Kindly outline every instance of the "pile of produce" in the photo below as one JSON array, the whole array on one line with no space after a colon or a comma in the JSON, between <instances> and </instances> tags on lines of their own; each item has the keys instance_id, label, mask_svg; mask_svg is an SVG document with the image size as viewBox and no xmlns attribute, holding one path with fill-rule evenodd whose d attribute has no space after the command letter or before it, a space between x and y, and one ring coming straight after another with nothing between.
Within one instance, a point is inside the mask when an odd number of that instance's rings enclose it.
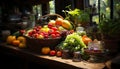
<instances>
[{"instance_id":1,"label":"pile of produce","mask_svg":"<svg viewBox=\"0 0 120 69\"><path fill-rule=\"evenodd\" d=\"M72 24L67 20L59 18L55 19L57 20L50 20L47 25L41 26L36 26L30 29L26 30L27 31L23 34L26 36L33 38L46 39L48 39L53 38L51 39L57 38L61 38L61 36L66 35L62 33L70 32L68 31L72 30Z\"/></svg>"},{"instance_id":2,"label":"pile of produce","mask_svg":"<svg viewBox=\"0 0 120 69\"><path fill-rule=\"evenodd\" d=\"M71 52L80 51L82 53L83 53L85 48L87 48L86 44L83 42L82 37L83 36L81 36L77 33L73 32L75 33L73 33L69 35L67 35L66 39L61 43L60 47L61 49L65 49L71 51Z\"/></svg>"},{"instance_id":3,"label":"pile of produce","mask_svg":"<svg viewBox=\"0 0 120 69\"><path fill-rule=\"evenodd\" d=\"M26 48L26 38L22 36L15 37L17 36L13 35L9 35L6 40L6 42L7 44L15 46L21 48Z\"/></svg>"}]
</instances>

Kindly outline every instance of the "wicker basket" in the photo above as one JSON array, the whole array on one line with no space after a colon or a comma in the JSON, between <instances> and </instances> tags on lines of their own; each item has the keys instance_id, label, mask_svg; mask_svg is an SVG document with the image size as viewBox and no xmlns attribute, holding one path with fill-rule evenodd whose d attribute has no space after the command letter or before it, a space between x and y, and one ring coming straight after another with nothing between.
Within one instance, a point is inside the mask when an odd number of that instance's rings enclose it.
<instances>
[{"instance_id":1,"label":"wicker basket","mask_svg":"<svg viewBox=\"0 0 120 69\"><path fill-rule=\"evenodd\" d=\"M47 14L45 15L40 17L39 21L38 19L38 24L42 26L48 24L49 21L52 20L57 20L55 19L60 18L64 19L61 15L57 14Z\"/></svg>"},{"instance_id":2,"label":"wicker basket","mask_svg":"<svg viewBox=\"0 0 120 69\"><path fill-rule=\"evenodd\" d=\"M51 38L50 39L48 38L48 39L37 39L37 38L31 38L31 37L25 36L27 43L26 42L28 48L27 49L29 50L36 53L39 53L40 55L42 47L49 46L51 49L54 49L56 45L57 46L62 40L61 38L54 38L55 39ZM42 22L39 21L39 25L41 25L42 26L46 24L48 24L49 20L54 20L57 19L58 17L63 19L63 17L60 15L59 14L47 14L47 15L41 16L40 20L42 20ZM43 19L44 19L44 22L43 22ZM43 22L43 23L42 22Z\"/></svg>"},{"instance_id":3,"label":"wicker basket","mask_svg":"<svg viewBox=\"0 0 120 69\"><path fill-rule=\"evenodd\" d=\"M49 39L39 39L27 37L25 35L26 39L27 43L26 41L27 48L29 51L33 51L32 52L41 54L41 51L42 47L46 47L47 46L51 48L49 49L55 49L56 46L62 41L61 38Z\"/></svg>"}]
</instances>

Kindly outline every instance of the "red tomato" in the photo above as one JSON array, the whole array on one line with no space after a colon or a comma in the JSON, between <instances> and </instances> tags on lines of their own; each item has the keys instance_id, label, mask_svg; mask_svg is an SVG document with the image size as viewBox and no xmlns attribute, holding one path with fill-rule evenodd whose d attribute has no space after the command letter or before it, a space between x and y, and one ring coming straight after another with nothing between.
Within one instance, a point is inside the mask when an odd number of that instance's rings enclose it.
<instances>
[{"instance_id":1,"label":"red tomato","mask_svg":"<svg viewBox=\"0 0 120 69\"><path fill-rule=\"evenodd\" d=\"M56 55L56 51L55 50L51 50L50 52L50 56L55 56Z\"/></svg>"},{"instance_id":2,"label":"red tomato","mask_svg":"<svg viewBox=\"0 0 120 69\"><path fill-rule=\"evenodd\" d=\"M56 55L57 57L61 57L62 56L62 52L61 51L57 51Z\"/></svg>"}]
</instances>

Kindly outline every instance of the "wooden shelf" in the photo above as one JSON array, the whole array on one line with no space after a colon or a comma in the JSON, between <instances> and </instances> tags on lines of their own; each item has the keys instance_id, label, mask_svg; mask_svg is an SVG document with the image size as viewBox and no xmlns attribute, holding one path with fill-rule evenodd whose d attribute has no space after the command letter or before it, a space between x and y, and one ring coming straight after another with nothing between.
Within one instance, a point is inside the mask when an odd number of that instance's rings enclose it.
<instances>
[{"instance_id":1,"label":"wooden shelf","mask_svg":"<svg viewBox=\"0 0 120 69\"><path fill-rule=\"evenodd\" d=\"M49 64L51 66L56 66L57 68L68 69L104 69L102 68L106 67L106 63L92 63L85 61L78 62L74 62L70 59L62 59L61 57L51 56L47 56L38 54L31 52L26 49L20 49L20 48L9 45L8 45L5 43L1 43L0 46L0 51L7 53L10 53L14 55L19 56L19 57L29 61L32 61L38 63L42 63Z\"/></svg>"}]
</instances>

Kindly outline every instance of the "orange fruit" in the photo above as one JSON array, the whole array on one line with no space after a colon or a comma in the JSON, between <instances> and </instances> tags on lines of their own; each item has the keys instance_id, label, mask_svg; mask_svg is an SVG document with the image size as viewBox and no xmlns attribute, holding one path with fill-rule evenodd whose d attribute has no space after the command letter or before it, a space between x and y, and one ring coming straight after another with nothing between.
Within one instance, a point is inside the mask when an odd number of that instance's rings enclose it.
<instances>
[{"instance_id":1,"label":"orange fruit","mask_svg":"<svg viewBox=\"0 0 120 69\"><path fill-rule=\"evenodd\" d=\"M13 40L12 44L15 46L19 46L20 42L19 40Z\"/></svg>"},{"instance_id":2,"label":"orange fruit","mask_svg":"<svg viewBox=\"0 0 120 69\"><path fill-rule=\"evenodd\" d=\"M93 40L86 35L84 35L82 37L82 41L87 45L89 45L87 44Z\"/></svg>"},{"instance_id":3,"label":"orange fruit","mask_svg":"<svg viewBox=\"0 0 120 69\"><path fill-rule=\"evenodd\" d=\"M26 48L26 44L22 43L20 43L18 47L21 48Z\"/></svg>"},{"instance_id":4,"label":"orange fruit","mask_svg":"<svg viewBox=\"0 0 120 69\"><path fill-rule=\"evenodd\" d=\"M50 47L44 47L41 49L41 53L47 55L45 54L49 54L50 50Z\"/></svg>"},{"instance_id":5,"label":"orange fruit","mask_svg":"<svg viewBox=\"0 0 120 69\"><path fill-rule=\"evenodd\" d=\"M63 19L61 18L57 18L55 22L56 25L62 25L63 21Z\"/></svg>"},{"instance_id":6,"label":"orange fruit","mask_svg":"<svg viewBox=\"0 0 120 69\"><path fill-rule=\"evenodd\" d=\"M26 38L22 36L20 36L16 39L20 41L20 43L26 43Z\"/></svg>"},{"instance_id":7,"label":"orange fruit","mask_svg":"<svg viewBox=\"0 0 120 69\"><path fill-rule=\"evenodd\" d=\"M61 51L57 51L56 55L57 57L61 57L62 56L62 52Z\"/></svg>"},{"instance_id":8,"label":"orange fruit","mask_svg":"<svg viewBox=\"0 0 120 69\"><path fill-rule=\"evenodd\" d=\"M13 41L16 40L16 36L10 35L9 35L6 40L6 41L8 44L12 44Z\"/></svg>"}]
</instances>

